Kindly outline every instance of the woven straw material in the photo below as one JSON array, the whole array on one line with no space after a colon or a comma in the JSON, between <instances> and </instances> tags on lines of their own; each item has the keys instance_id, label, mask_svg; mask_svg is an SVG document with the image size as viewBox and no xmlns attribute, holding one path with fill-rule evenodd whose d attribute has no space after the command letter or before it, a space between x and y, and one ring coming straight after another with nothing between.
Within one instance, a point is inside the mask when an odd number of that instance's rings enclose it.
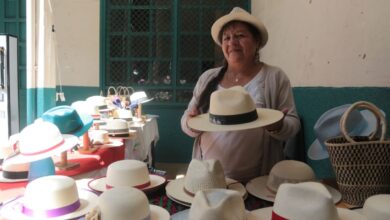
<instances>
[{"instance_id":1,"label":"woven straw material","mask_svg":"<svg viewBox=\"0 0 390 220\"><path fill-rule=\"evenodd\" d=\"M390 193L390 140L385 140L384 135L386 131L386 123L383 116L380 112L373 104L365 102L357 102L346 111L340 121L340 127L343 127L350 111L354 108L365 107L372 111L378 119L378 129L381 124L381 129L382 134L379 140L372 135L370 137L360 136L350 137L345 130L342 129L343 136L330 138L325 143L328 149L331 163L335 172L336 178L343 200L351 205L358 206L363 206L365 200L372 195L384 193Z\"/></svg>"}]
</instances>

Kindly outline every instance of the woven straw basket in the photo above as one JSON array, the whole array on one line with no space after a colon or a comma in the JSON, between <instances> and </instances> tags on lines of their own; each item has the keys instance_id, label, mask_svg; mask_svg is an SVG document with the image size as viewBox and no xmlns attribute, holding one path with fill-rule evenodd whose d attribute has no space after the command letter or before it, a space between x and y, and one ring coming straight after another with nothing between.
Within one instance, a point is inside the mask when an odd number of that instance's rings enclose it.
<instances>
[{"instance_id":1,"label":"woven straw basket","mask_svg":"<svg viewBox=\"0 0 390 220\"><path fill-rule=\"evenodd\" d=\"M365 200L372 195L384 193L390 193L390 141L385 139L386 131L386 122L384 116L376 106L369 102L361 101L353 104L345 111L340 120L340 130L344 136L331 138L325 141L325 143L328 149L332 166L335 172L337 184L342 195L343 200L347 203L353 206L363 206ZM348 116L352 110L364 108L369 110L374 114L377 119L377 123L376 130L369 136L358 136L350 137L345 127ZM380 137L375 137L380 134Z\"/></svg>"}]
</instances>

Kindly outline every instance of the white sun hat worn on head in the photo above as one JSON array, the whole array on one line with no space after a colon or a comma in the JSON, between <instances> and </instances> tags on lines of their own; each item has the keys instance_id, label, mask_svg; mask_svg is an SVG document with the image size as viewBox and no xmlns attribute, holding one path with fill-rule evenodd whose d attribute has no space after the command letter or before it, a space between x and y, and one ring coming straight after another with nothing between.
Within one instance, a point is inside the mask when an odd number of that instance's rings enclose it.
<instances>
[{"instance_id":1,"label":"white sun hat worn on head","mask_svg":"<svg viewBox=\"0 0 390 220\"><path fill-rule=\"evenodd\" d=\"M285 183L281 185L277 193L273 207L269 207L251 211L256 216L262 220L318 220L367 220L364 216L354 211L344 208L336 208L329 192L322 184L315 182L304 182L295 184Z\"/></svg>"},{"instance_id":2,"label":"white sun hat worn on head","mask_svg":"<svg viewBox=\"0 0 390 220\"><path fill-rule=\"evenodd\" d=\"M283 118L283 113L280 111L272 109L260 108L256 108L255 104L249 93L241 86L235 86L228 89L222 89L214 91L211 95L209 112L189 118L188 123L188 127L201 131L229 131L249 129L267 126L276 122Z\"/></svg>"},{"instance_id":3,"label":"white sun hat worn on head","mask_svg":"<svg viewBox=\"0 0 390 220\"><path fill-rule=\"evenodd\" d=\"M170 181L166 186L166 191L167 197L174 201L178 203L186 206L190 206L194 198L194 196L198 191L203 190L214 188L218 188L229 189L236 191L244 198L246 198L247 194L245 187L240 183L235 180L225 177L223 169L221 163L217 160L202 160L192 159L188 167L185 177L173 180Z\"/></svg>"},{"instance_id":4,"label":"white sun hat worn on head","mask_svg":"<svg viewBox=\"0 0 390 220\"><path fill-rule=\"evenodd\" d=\"M258 219L250 212L245 209L244 200L238 192L232 190L224 189L210 189L206 190L198 191L195 195L191 208L177 213L171 216L171 220L206 220L235 220L239 219L246 220L254 220Z\"/></svg>"},{"instance_id":5,"label":"white sun hat worn on head","mask_svg":"<svg viewBox=\"0 0 390 220\"><path fill-rule=\"evenodd\" d=\"M252 15L243 9L239 7L234 7L230 13L221 17L217 20L214 23L211 28L211 33L212 37L216 44L220 45L221 47L221 43L219 38L220 32L224 25L232 21L239 21L248 23L252 25L259 31L261 38L260 48L264 47L268 40L268 32L266 28L262 22L259 18Z\"/></svg>"},{"instance_id":6,"label":"white sun hat worn on head","mask_svg":"<svg viewBox=\"0 0 390 220\"><path fill-rule=\"evenodd\" d=\"M166 181L164 177L157 175L149 174L146 163L136 160L121 160L110 164L107 169L107 172L105 177L93 179L87 184L91 189L100 192L106 191L111 188L122 187L132 187L137 188L145 192L150 192L155 190L164 185Z\"/></svg>"},{"instance_id":7,"label":"white sun hat worn on head","mask_svg":"<svg viewBox=\"0 0 390 220\"><path fill-rule=\"evenodd\" d=\"M329 154L325 142L329 138L343 135L341 133L339 122L341 118L344 113L352 104L346 104L344 105L338 106L328 110L319 117L314 126L314 132L316 136L316 140L312 143L308 150L308 157L313 160L320 160L324 159L329 158ZM346 124L346 129L351 132L349 134L353 136L367 136L374 132L376 128L376 117L368 110L358 110L354 109L349 115L348 120Z\"/></svg>"},{"instance_id":8,"label":"white sun hat worn on head","mask_svg":"<svg viewBox=\"0 0 390 220\"><path fill-rule=\"evenodd\" d=\"M141 190L134 188L117 187L119 188L113 188L106 191L101 194L98 199L98 204L96 209L87 214L85 220L130 220L128 219L137 220L169 220L170 216L167 210L161 207L154 205L150 205L146 196Z\"/></svg>"},{"instance_id":9,"label":"white sun hat worn on head","mask_svg":"<svg viewBox=\"0 0 390 220\"><path fill-rule=\"evenodd\" d=\"M286 183L298 183L302 182L315 181L316 177L313 169L307 164L303 162L294 160L282 160L274 165L268 175L257 177L251 180L246 184L246 188L249 193L256 197L267 201L274 202L277 192L281 184ZM324 185L332 196L334 203L338 203L341 199L341 193L337 190L330 186Z\"/></svg>"},{"instance_id":10,"label":"white sun hat worn on head","mask_svg":"<svg viewBox=\"0 0 390 220\"><path fill-rule=\"evenodd\" d=\"M50 122L40 120L36 120L35 122L27 126L21 131L15 144L15 148L20 152L6 159L11 163L23 163L35 161L43 159L59 154L72 148L77 145L79 140L77 136L65 134L61 134L57 126Z\"/></svg>"},{"instance_id":11,"label":"white sun hat worn on head","mask_svg":"<svg viewBox=\"0 0 390 220\"><path fill-rule=\"evenodd\" d=\"M72 219L84 216L96 206L98 196L90 191L78 189L74 180L70 177L58 175L52 175L35 179L28 184L25 191L24 196L17 199L4 205L0 211L1 215L7 219L29 220L32 219L49 219L53 220Z\"/></svg>"}]
</instances>

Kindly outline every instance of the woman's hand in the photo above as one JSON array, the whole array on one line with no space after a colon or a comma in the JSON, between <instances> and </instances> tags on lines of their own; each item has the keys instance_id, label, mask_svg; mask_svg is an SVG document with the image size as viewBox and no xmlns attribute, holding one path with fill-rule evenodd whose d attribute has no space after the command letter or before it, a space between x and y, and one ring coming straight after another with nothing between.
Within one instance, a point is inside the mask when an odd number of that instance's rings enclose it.
<instances>
[{"instance_id":1,"label":"woman's hand","mask_svg":"<svg viewBox=\"0 0 390 220\"><path fill-rule=\"evenodd\" d=\"M200 113L197 108L194 108L188 111L188 117L186 123L187 126L189 130L190 130L195 133L199 133L199 135L202 131L197 130L192 128L188 126L188 120L191 118L196 116L200 114Z\"/></svg>"},{"instance_id":2,"label":"woman's hand","mask_svg":"<svg viewBox=\"0 0 390 220\"><path fill-rule=\"evenodd\" d=\"M277 133L282 129L283 125L284 118L288 112L289 109L286 108L282 110L283 116L280 120L274 123L264 127L268 132L273 133Z\"/></svg>"}]
</instances>

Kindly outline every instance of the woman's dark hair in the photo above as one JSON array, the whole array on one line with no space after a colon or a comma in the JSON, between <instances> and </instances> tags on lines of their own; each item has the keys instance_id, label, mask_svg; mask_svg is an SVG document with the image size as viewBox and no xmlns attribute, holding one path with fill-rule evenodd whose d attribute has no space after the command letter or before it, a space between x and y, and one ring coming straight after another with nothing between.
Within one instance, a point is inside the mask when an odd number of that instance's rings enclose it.
<instances>
[{"instance_id":1,"label":"woman's dark hair","mask_svg":"<svg viewBox=\"0 0 390 220\"><path fill-rule=\"evenodd\" d=\"M228 66L228 65L225 59L223 62L223 66L220 70L216 77L209 81L205 88L200 96L199 102L197 106L197 108L200 113L204 113L208 112L211 93L217 90L218 85L219 83L223 78ZM246 22L234 20L227 23L222 27L220 32L218 36L219 41L222 42L222 34L226 29L227 28L236 23L242 23L246 25L249 31L254 37L254 38L259 40L260 43L261 41L261 37L260 33L256 27Z\"/></svg>"}]
</instances>

